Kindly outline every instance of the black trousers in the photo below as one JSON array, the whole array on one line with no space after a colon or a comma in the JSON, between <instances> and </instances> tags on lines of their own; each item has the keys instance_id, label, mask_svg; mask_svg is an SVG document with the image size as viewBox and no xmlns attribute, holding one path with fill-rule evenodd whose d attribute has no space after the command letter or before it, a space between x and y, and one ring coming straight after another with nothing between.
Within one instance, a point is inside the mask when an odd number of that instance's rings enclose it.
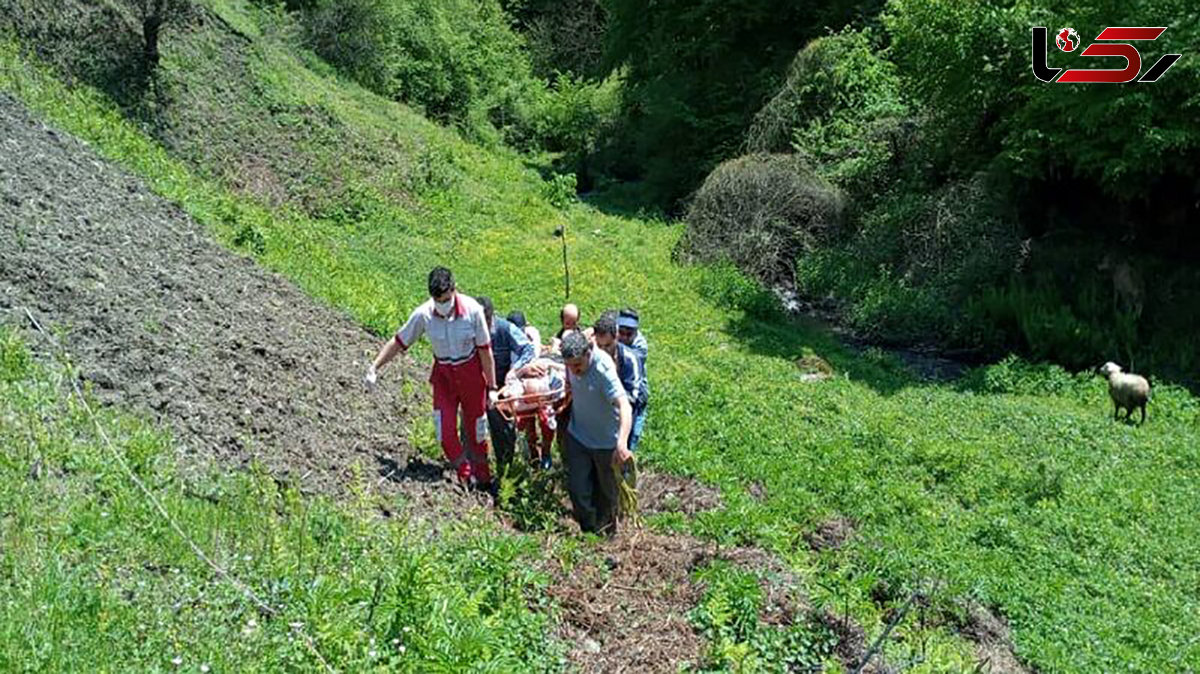
<instances>
[{"instance_id":1,"label":"black trousers","mask_svg":"<svg viewBox=\"0 0 1200 674\"><path fill-rule=\"evenodd\" d=\"M615 448L597 449L587 447L578 442L570 433L566 433L566 445L565 459L568 489L573 508L574 516L582 531L611 536L617 533L616 511L618 503L618 491L617 478L612 466Z\"/></svg>"},{"instance_id":2,"label":"black trousers","mask_svg":"<svg viewBox=\"0 0 1200 674\"><path fill-rule=\"evenodd\" d=\"M506 420L496 409L488 409L487 413L489 430L495 455L497 473L501 472L511 461L515 452L517 434L516 425Z\"/></svg>"}]
</instances>

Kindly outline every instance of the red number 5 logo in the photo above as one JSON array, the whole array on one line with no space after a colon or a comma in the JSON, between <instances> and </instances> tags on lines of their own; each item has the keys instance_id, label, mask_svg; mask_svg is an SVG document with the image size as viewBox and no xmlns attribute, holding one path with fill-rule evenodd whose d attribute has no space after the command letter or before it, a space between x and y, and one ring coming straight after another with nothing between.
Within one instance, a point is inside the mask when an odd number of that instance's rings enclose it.
<instances>
[{"instance_id":1,"label":"red number 5 logo","mask_svg":"<svg viewBox=\"0 0 1200 674\"><path fill-rule=\"evenodd\" d=\"M1033 27L1033 68L1035 76L1044 82L1073 83L1125 83L1137 80L1141 82L1155 82L1182 56L1178 54L1167 54L1161 57L1147 73L1138 80L1141 69L1141 55L1133 45L1127 43L1091 44L1081 52L1080 56L1113 56L1125 58L1126 67L1122 69L1069 69L1055 80L1061 69L1046 67L1046 29L1042 27ZM1166 27L1108 27L1097 36L1096 41L1154 41L1165 32Z\"/></svg>"}]
</instances>

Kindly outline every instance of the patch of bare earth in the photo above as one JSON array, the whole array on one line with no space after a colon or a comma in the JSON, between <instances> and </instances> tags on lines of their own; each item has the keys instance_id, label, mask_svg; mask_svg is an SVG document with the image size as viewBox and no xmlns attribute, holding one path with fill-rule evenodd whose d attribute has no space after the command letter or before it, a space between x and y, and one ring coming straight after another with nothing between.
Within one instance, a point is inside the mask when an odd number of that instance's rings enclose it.
<instances>
[{"instance_id":1,"label":"patch of bare earth","mask_svg":"<svg viewBox=\"0 0 1200 674\"><path fill-rule=\"evenodd\" d=\"M973 642L977 660L981 665L981 672L996 674L1030 674L1033 670L1023 665L1015 655L1010 627L1005 620L985 607L971 602L967 607L967 619L960 627L960 633Z\"/></svg>"},{"instance_id":2,"label":"patch of bare earth","mask_svg":"<svg viewBox=\"0 0 1200 674\"><path fill-rule=\"evenodd\" d=\"M811 549L818 552L839 549L847 543L853 537L856 527L853 521L843 516L835 516L821 522L814 530L806 534L805 538Z\"/></svg>"},{"instance_id":3,"label":"patch of bare earth","mask_svg":"<svg viewBox=\"0 0 1200 674\"><path fill-rule=\"evenodd\" d=\"M571 647L569 659L578 670L589 672L675 672L683 662L698 664L703 644L688 620L688 613L700 599L700 589L690 578L692 568L710 548L709 544L684 536L667 536L644 531L626 532L599 546L594 557L571 568L556 570L548 592L560 606L560 617L556 630L560 638Z\"/></svg>"},{"instance_id":4,"label":"patch of bare earth","mask_svg":"<svg viewBox=\"0 0 1200 674\"><path fill-rule=\"evenodd\" d=\"M869 654L870 647L865 630L858 622L848 616L836 614L832 611L826 609L816 613L816 619L834 634L838 638L834 653L847 671L855 671ZM875 654L862 670L863 674L892 674L895 670L884 661L881 655Z\"/></svg>"},{"instance_id":5,"label":"patch of bare earth","mask_svg":"<svg viewBox=\"0 0 1200 674\"><path fill-rule=\"evenodd\" d=\"M241 468L260 462L281 482L296 483L304 490L335 493L354 480L363 480L388 493L402 493L406 502L419 505L460 498L440 466L417 465L407 436L411 418L428 410L425 366L406 359L383 373L378 391L366 392L360 378L381 342L342 312L309 297L285 279L216 244L206 229L175 205L153 194L139 179L104 161L83 143L43 124L7 95L0 93L0 264L0 321L24 327L34 348L48 354L61 346L98 399L130 409L171 428L188 470L208 465ZM59 338L51 341L32 328L26 312ZM400 385L404 378L421 382L406 393Z\"/></svg>"},{"instance_id":6,"label":"patch of bare earth","mask_svg":"<svg viewBox=\"0 0 1200 674\"><path fill-rule=\"evenodd\" d=\"M672 475L649 472L643 472L638 478L639 505L643 512L650 514L676 512L691 516L701 512L718 508L722 505L720 490L690 478Z\"/></svg>"}]
</instances>

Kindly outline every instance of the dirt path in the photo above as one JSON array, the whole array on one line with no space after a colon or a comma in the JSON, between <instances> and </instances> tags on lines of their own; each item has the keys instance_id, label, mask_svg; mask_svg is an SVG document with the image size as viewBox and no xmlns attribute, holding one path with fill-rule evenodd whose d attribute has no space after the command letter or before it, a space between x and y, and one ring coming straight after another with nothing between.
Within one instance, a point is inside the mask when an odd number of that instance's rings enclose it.
<instances>
[{"instance_id":1,"label":"dirt path","mask_svg":"<svg viewBox=\"0 0 1200 674\"><path fill-rule=\"evenodd\" d=\"M190 464L204 464L211 458L232 466L259 460L281 479L299 479L306 490L334 491L357 460L367 475L394 473L383 485L423 493L437 485L437 471L409 470L408 420L428 407L418 394L403 395L394 371L373 395L366 395L359 378L379 342L342 313L312 300L284 279L217 245L201 225L175 206L151 193L140 181L99 158L86 145L37 121L7 95L0 94L0 267L0 321L25 326L25 308L47 327L62 331L60 339L100 399L145 413L173 428ZM423 377L421 369L410 363L403 368L405 377Z\"/></svg>"}]
</instances>

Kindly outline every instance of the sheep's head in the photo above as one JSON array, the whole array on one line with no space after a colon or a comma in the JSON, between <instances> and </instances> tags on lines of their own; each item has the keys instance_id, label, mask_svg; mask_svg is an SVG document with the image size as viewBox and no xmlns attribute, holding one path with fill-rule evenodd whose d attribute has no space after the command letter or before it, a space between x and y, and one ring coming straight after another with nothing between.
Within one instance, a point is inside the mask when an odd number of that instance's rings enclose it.
<instances>
[{"instance_id":1,"label":"sheep's head","mask_svg":"<svg viewBox=\"0 0 1200 674\"><path fill-rule=\"evenodd\" d=\"M1110 377L1114 374L1121 372L1122 368L1114 362L1107 362L1098 369L1098 374L1106 378Z\"/></svg>"}]
</instances>

